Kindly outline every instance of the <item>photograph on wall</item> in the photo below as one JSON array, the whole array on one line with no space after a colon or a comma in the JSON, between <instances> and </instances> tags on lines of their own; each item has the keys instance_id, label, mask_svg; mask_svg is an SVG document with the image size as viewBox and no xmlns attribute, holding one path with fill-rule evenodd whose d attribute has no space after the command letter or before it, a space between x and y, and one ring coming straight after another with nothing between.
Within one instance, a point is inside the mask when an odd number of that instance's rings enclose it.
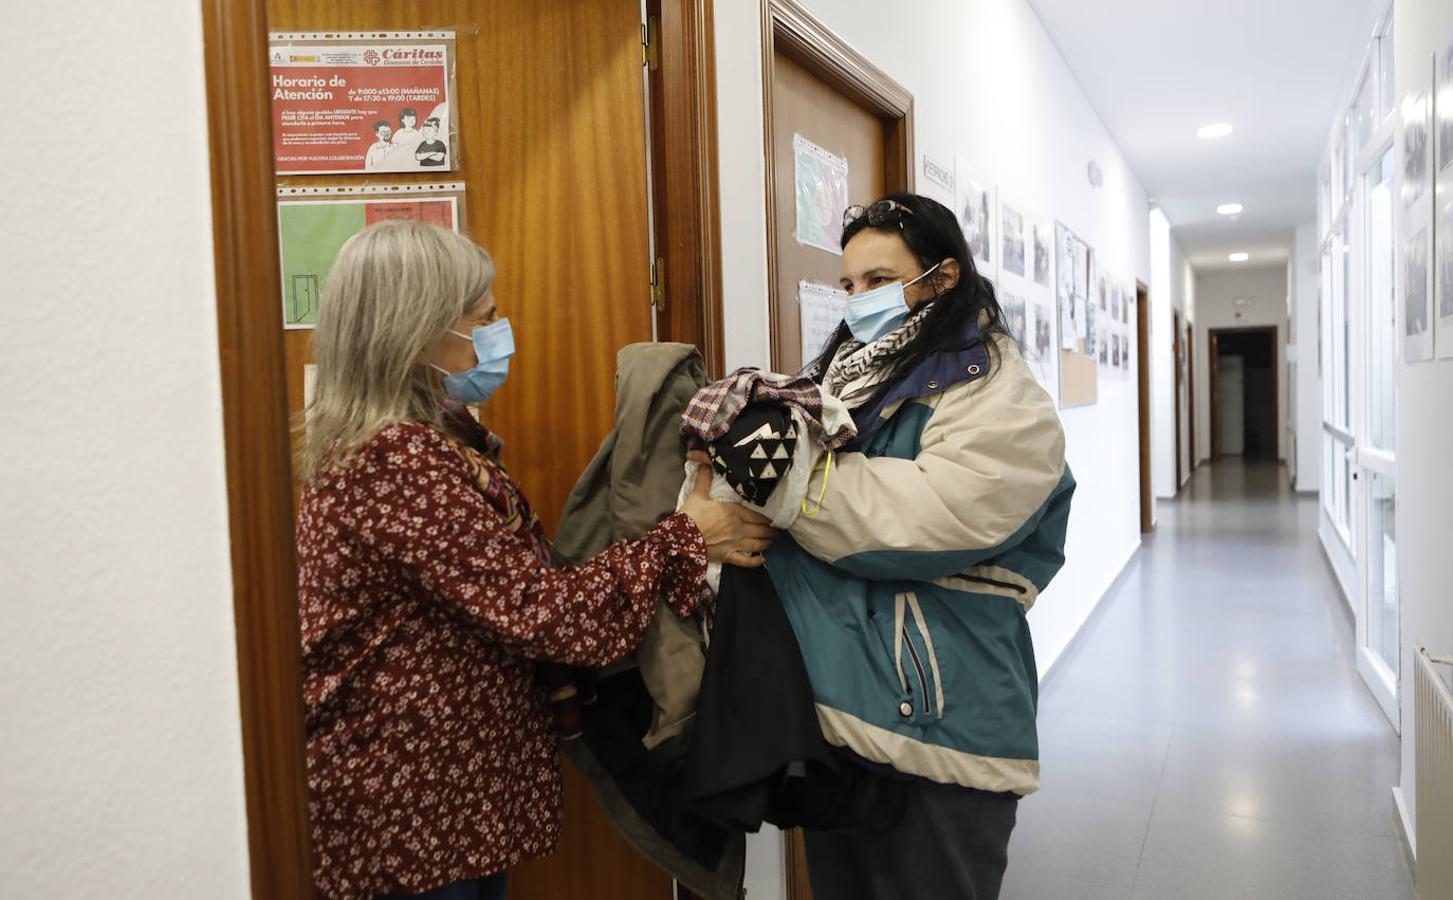
<instances>
[{"instance_id":1,"label":"photograph on wall","mask_svg":"<svg viewBox=\"0 0 1453 900\"><path fill-rule=\"evenodd\" d=\"M796 208L796 238L799 243L841 256L842 216L848 205L848 161L798 134L793 135Z\"/></svg>"},{"instance_id":2,"label":"photograph on wall","mask_svg":"<svg viewBox=\"0 0 1453 900\"><path fill-rule=\"evenodd\" d=\"M314 327L329 272L345 241L369 226L388 219L412 219L459 231L464 184L439 185L431 196L376 191L355 195L321 193L332 189L316 189L319 193L299 197L298 189L279 188L278 215L284 325L290 329Z\"/></svg>"},{"instance_id":3,"label":"photograph on wall","mask_svg":"<svg viewBox=\"0 0 1453 900\"><path fill-rule=\"evenodd\" d=\"M1437 68L1436 100L1437 130L1437 167L1439 171L1453 170L1453 41L1451 41L1438 57Z\"/></svg>"},{"instance_id":4,"label":"photograph on wall","mask_svg":"<svg viewBox=\"0 0 1453 900\"><path fill-rule=\"evenodd\" d=\"M963 158L957 158L955 209L975 264L981 276L997 282L997 273L993 267L994 261L993 206L989 188L969 174L972 170Z\"/></svg>"},{"instance_id":5,"label":"photograph on wall","mask_svg":"<svg viewBox=\"0 0 1453 900\"><path fill-rule=\"evenodd\" d=\"M1056 223L1057 277L1056 299L1059 312L1061 348L1068 351L1081 351L1084 332L1084 320L1083 301L1079 294L1076 273L1080 264L1077 258L1081 246L1075 236L1065 226Z\"/></svg>"},{"instance_id":6,"label":"photograph on wall","mask_svg":"<svg viewBox=\"0 0 1453 900\"><path fill-rule=\"evenodd\" d=\"M1413 362L1431 359L1433 346L1432 317L1429 288L1428 239L1428 230L1424 228L1416 233L1404 246L1403 288L1404 292L1404 362Z\"/></svg>"},{"instance_id":7,"label":"photograph on wall","mask_svg":"<svg viewBox=\"0 0 1453 900\"><path fill-rule=\"evenodd\" d=\"M1055 310L1046 290L1041 301L1032 296L1020 298L1024 305L1024 339L1020 345L1025 360L1036 380L1050 395L1052 400L1058 403L1057 366L1059 351L1054 342Z\"/></svg>"},{"instance_id":8,"label":"photograph on wall","mask_svg":"<svg viewBox=\"0 0 1453 900\"><path fill-rule=\"evenodd\" d=\"M409 34L410 39L371 42L348 37L324 39L316 35L272 35L269 46L272 101L272 131L276 170L279 175L421 172L445 172L457 169L457 128L451 114L454 33L447 31Z\"/></svg>"},{"instance_id":9,"label":"photograph on wall","mask_svg":"<svg viewBox=\"0 0 1453 900\"><path fill-rule=\"evenodd\" d=\"M1098 330L1091 320L1095 307L1090 295L1094 269L1093 250L1072 230L1060 222L1055 222L1056 289L1055 300L1060 327L1059 352L1056 362L1060 408L1067 409L1098 403L1096 339Z\"/></svg>"},{"instance_id":10,"label":"photograph on wall","mask_svg":"<svg viewBox=\"0 0 1453 900\"><path fill-rule=\"evenodd\" d=\"M1051 256L1050 235L1048 229L1037 222L1032 225L1033 249L1033 279L1037 284L1047 287L1051 286Z\"/></svg>"},{"instance_id":11,"label":"photograph on wall","mask_svg":"<svg viewBox=\"0 0 1453 900\"><path fill-rule=\"evenodd\" d=\"M1057 363L1059 351L1054 342L1055 315L1053 305L1048 302L1030 303L1031 324L1027 329L1030 340L1025 349L1030 367L1036 378L1057 403Z\"/></svg>"},{"instance_id":12,"label":"photograph on wall","mask_svg":"<svg viewBox=\"0 0 1453 900\"><path fill-rule=\"evenodd\" d=\"M1405 208L1411 209L1417 201L1423 197L1428 188L1429 112L1429 98L1426 91L1419 91L1406 95L1402 103L1403 137L1403 196Z\"/></svg>"},{"instance_id":13,"label":"photograph on wall","mask_svg":"<svg viewBox=\"0 0 1453 900\"><path fill-rule=\"evenodd\" d=\"M1123 289L1119 279L1112 279L1110 286L1110 292L1111 314L1113 320L1122 325L1124 321L1122 305L1123 301Z\"/></svg>"},{"instance_id":14,"label":"photograph on wall","mask_svg":"<svg viewBox=\"0 0 1453 900\"><path fill-rule=\"evenodd\" d=\"M1015 294L1006 292L1001 295L1001 307L1004 317L1005 325L1010 335L1021 348L1026 347L1027 321L1027 308L1025 299Z\"/></svg>"},{"instance_id":15,"label":"photograph on wall","mask_svg":"<svg viewBox=\"0 0 1453 900\"><path fill-rule=\"evenodd\" d=\"M1435 256L1435 284L1437 318L1435 342L1438 358L1453 358L1453 171L1445 181L1446 189L1440 192L1440 201L1435 229L1437 245Z\"/></svg>"},{"instance_id":16,"label":"photograph on wall","mask_svg":"<svg viewBox=\"0 0 1453 900\"><path fill-rule=\"evenodd\" d=\"M1002 265L1005 270L1021 278L1026 276L1026 249L1023 216L1015 209L1004 203L1001 207L1002 248Z\"/></svg>"}]
</instances>

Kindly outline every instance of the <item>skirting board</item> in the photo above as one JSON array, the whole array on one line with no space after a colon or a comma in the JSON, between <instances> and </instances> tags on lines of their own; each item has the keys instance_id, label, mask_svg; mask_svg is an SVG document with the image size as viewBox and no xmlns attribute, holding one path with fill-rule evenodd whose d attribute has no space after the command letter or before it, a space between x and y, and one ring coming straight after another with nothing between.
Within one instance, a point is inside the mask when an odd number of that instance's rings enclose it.
<instances>
[{"instance_id":1,"label":"skirting board","mask_svg":"<svg viewBox=\"0 0 1453 900\"><path fill-rule=\"evenodd\" d=\"M1141 536L1141 540L1129 556L1112 582L1095 602L1092 608L1064 648L1054 661L1040 676L1040 687L1042 692L1047 687L1055 673L1059 671L1065 660L1072 657L1082 645L1084 639L1097 621L1106 605L1106 599L1119 591L1125 582L1134 564L1141 554L1148 540L1154 540L1155 534Z\"/></svg>"},{"instance_id":2,"label":"skirting board","mask_svg":"<svg viewBox=\"0 0 1453 900\"><path fill-rule=\"evenodd\" d=\"M1391 790L1396 812L1395 820L1407 864L1415 881L1417 872L1416 859L1416 832L1415 825L1411 820L1403 792L1400 786L1394 786Z\"/></svg>"}]
</instances>

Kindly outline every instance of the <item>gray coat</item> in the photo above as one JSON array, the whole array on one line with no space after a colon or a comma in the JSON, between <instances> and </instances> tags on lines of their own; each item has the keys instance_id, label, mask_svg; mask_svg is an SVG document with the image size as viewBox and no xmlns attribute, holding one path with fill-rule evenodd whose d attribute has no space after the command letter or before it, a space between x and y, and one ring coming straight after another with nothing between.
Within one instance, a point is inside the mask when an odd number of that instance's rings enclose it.
<instances>
[{"instance_id":1,"label":"gray coat","mask_svg":"<svg viewBox=\"0 0 1453 900\"><path fill-rule=\"evenodd\" d=\"M685 455L680 429L681 416L695 392L708 383L699 351L687 344L643 343L623 347L617 358L615 427L576 484L566 504L555 543L556 560L564 565L585 562L616 542L639 538L675 511L684 476ZM734 900L741 895L745 848L743 834L726 835L724 851L714 866L683 851L642 816L619 787L608 763L591 750L591 725L588 719L586 738L565 744L566 752L586 776L617 829L641 853L705 900ZM641 741L656 758L681 755L681 741L694 715L706 657L696 622L680 619L661 603L634 658L655 710L650 728Z\"/></svg>"}]
</instances>

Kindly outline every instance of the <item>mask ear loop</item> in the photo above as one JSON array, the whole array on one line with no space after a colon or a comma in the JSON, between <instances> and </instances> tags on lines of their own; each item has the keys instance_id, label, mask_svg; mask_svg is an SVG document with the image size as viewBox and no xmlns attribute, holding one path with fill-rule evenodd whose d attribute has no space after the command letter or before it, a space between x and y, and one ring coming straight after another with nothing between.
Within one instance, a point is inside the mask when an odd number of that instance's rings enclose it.
<instances>
[{"instance_id":1,"label":"mask ear loop","mask_svg":"<svg viewBox=\"0 0 1453 900\"><path fill-rule=\"evenodd\" d=\"M822 487L816 503L816 509L810 509L808 499L804 497L801 508L802 514L811 517L816 517L820 511L823 503L831 474L834 451L828 450L826 454L826 465Z\"/></svg>"}]
</instances>

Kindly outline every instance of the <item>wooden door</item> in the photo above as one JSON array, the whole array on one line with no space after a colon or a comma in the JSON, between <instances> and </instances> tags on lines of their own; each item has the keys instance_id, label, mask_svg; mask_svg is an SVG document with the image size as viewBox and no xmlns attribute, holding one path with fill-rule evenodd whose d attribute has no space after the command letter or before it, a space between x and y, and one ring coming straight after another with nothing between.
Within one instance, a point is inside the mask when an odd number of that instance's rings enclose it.
<instances>
[{"instance_id":1,"label":"wooden door","mask_svg":"<svg viewBox=\"0 0 1453 900\"><path fill-rule=\"evenodd\" d=\"M797 215L797 171L794 144L797 136L848 162L846 205L870 203L886 192L912 189L912 96L867 59L817 22L792 0L766 0L764 30L764 79L768 173L768 242L772 367L777 371L795 373L803 367L798 286L804 280L838 286L841 273L840 254L799 242ZM829 214L839 222L843 209L832 209Z\"/></svg>"},{"instance_id":2,"label":"wooden door","mask_svg":"<svg viewBox=\"0 0 1453 900\"><path fill-rule=\"evenodd\" d=\"M462 169L449 177L467 183L465 220L471 237L491 252L499 266L495 292L502 313L512 319L518 347L509 382L481 416L506 442L505 459L552 532L575 479L612 426L616 351L627 343L650 340L650 252L640 0L422 0L356 3L339 0L269 0L269 27L278 31L369 31L454 26L457 30L456 106ZM634 852L615 832L580 775L566 765L566 831L560 853L511 872L511 898L670 898L672 881ZM308 330L286 334L290 410L302 407L303 366L310 358ZM437 180L438 175L292 177L298 183Z\"/></svg>"}]
</instances>

